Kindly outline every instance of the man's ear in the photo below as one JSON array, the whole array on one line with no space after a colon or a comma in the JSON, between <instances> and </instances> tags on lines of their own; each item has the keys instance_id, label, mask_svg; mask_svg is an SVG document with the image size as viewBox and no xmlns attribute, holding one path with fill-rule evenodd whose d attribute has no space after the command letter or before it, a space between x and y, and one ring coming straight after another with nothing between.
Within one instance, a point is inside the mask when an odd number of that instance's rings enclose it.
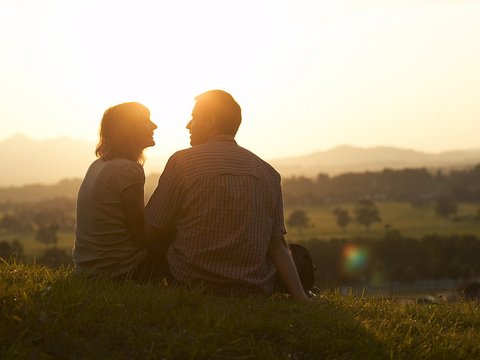
<instances>
[{"instance_id":1,"label":"man's ear","mask_svg":"<svg viewBox=\"0 0 480 360\"><path fill-rule=\"evenodd\" d=\"M214 115L212 115L208 117L205 122L206 128L211 131L215 129L217 125L217 117Z\"/></svg>"}]
</instances>

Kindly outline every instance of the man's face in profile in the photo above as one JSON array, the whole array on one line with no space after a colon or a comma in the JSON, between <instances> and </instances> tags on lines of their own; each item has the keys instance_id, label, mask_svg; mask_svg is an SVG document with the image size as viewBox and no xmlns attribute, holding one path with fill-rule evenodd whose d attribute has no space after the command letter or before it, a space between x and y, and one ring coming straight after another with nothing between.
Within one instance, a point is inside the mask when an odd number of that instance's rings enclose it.
<instances>
[{"instance_id":1,"label":"man's face in profile","mask_svg":"<svg viewBox=\"0 0 480 360\"><path fill-rule=\"evenodd\" d=\"M186 127L190 132L190 144L193 146L201 144L209 140L213 133L213 118L211 115L207 115L201 108L198 103L194 107L192 113L192 117L190 121Z\"/></svg>"}]
</instances>

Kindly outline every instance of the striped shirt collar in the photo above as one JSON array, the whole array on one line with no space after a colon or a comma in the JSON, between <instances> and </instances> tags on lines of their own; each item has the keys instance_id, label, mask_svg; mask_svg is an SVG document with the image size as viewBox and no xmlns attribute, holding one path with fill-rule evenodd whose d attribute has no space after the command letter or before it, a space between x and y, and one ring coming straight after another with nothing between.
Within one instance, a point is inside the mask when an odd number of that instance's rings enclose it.
<instances>
[{"instance_id":1,"label":"striped shirt collar","mask_svg":"<svg viewBox=\"0 0 480 360\"><path fill-rule=\"evenodd\" d=\"M217 135L208 140L206 143L220 141L233 142L231 143L237 144L235 139L234 136L228 135Z\"/></svg>"}]
</instances>

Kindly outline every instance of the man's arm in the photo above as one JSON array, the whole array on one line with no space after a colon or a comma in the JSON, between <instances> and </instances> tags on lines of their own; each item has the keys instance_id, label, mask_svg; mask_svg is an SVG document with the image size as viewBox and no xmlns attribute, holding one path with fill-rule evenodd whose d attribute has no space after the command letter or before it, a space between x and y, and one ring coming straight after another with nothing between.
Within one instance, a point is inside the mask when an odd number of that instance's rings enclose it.
<instances>
[{"instance_id":1,"label":"man's arm","mask_svg":"<svg viewBox=\"0 0 480 360\"><path fill-rule=\"evenodd\" d=\"M283 201L281 187L280 177L278 174L278 180L277 197L278 195L277 205L274 212L272 230L268 251L268 256L277 269L281 279L284 283L291 295L298 299L305 300L310 300L310 298L306 295L299 278L297 270L284 236L286 232L283 209Z\"/></svg>"},{"instance_id":2,"label":"man's arm","mask_svg":"<svg viewBox=\"0 0 480 360\"><path fill-rule=\"evenodd\" d=\"M277 269L280 276L291 295L298 299L310 301L310 299L306 294L303 288L297 272L295 264L288 248L288 245L284 237L280 239L276 238L272 238L269 245L268 256Z\"/></svg>"}]
</instances>

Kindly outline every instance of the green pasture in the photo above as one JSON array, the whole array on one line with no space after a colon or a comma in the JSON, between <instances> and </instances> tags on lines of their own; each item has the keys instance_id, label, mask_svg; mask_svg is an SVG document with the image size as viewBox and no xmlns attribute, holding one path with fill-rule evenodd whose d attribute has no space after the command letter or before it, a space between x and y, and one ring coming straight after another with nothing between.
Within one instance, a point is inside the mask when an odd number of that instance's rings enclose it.
<instances>
[{"instance_id":1,"label":"green pasture","mask_svg":"<svg viewBox=\"0 0 480 360\"><path fill-rule=\"evenodd\" d=\"M24 253L27 257L31 259L38 258L42 256L46 249L45 245L37 241L33 232L16 234L6 232L0 229L0 241L6 240L8 241L17 240L23 245L24 249ZM62 231L58 232L58 239L57 248L64 250L68 253L71 252L73 246L74 240L73 228L72 231Z\"/></svg>"},{"instance_id":2,"label":"green pasture","mask_svg":"<svg viewBox=\"0 0 480 360\"><path fill-rule=\"evenodd\" d=\"M305 211L310 219L310 227L305 229L289 228L287 238L291 241L310 239L315 238L324 239L336 237L351 237L360 236L379 237L383 235L387 228L400 231L403 235L419 238L425 235L435 233L443 236L458 234L473 234L480 238L480 221L470 220L457 221L442 218L436 215L432 205L421 207L414 207L408 203L379 202L377 204L382 219L382 223L374 223L368 231L361 225L353 221L347 226L346 231L342 231L338 226L332 213L333 209L338 206L348 209L353 217L353 204L337 204L309 207L297 207L285 208L285 219L287 220L290 213L297 208ZM22 233L18 234L8 233L0 228L0 240L12 240L17 239L23 244L25 254L30 258L40 257L45 250L45 246L37 241L34 233ZM57 247L68 252L72 249L74 238L73 228L71 231L60 231L58 235L59 239ZM472 217L478 212L478 204L458 204L457 216Z\"/></svg>"},{"instance_id":3,"label":"green pasture","mask_svg":"<svg viewBox=\"0 0 480 360\"><path fill-rule=\"evenodd\" d=\"M434 233L444 235L464 234L469 233L480 237L480 221L470 220L456 221L439 217L435 213L433 205L421 207L414 207L408 203L380 202L376 204L380 211L382 222L372 224L368 232L364 226L352 221L347 227L345 232L338 226L332 213L333 209L340 206L348 210L353 218L353 204L339 204L310 207L294 207L285 209L285 219L287 220L289 215L293 210L301 209L306 212L311 221L310 227L301 231L296 228L288 228L288 239L293 240L317 238L348 237L363 236L378 237L384 234L387 228L400 231L404 235L419 238L425 235ZM474 216L478 210L479 204L458 204L457 216Z\"/></svg>"}]
</instances>

